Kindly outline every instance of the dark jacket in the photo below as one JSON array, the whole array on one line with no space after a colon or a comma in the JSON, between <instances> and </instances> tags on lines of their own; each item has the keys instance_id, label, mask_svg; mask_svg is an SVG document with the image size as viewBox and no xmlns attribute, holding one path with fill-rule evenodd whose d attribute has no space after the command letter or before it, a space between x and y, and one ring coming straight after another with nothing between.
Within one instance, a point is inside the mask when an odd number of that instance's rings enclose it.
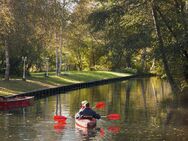
<instances>
[{"instance_id":1,"label":"dark jacket","mask_svg":"<svg viewBox=\"0 0 188 141\"><path fill-rule=\"evenodd\" d=\"M92 117L98 119L100 119L101 118L99 114L98 114L90 108L87 107L85 108L76 114L76 118L81 118L88 117Z\"/></svg>"}]
</instances>

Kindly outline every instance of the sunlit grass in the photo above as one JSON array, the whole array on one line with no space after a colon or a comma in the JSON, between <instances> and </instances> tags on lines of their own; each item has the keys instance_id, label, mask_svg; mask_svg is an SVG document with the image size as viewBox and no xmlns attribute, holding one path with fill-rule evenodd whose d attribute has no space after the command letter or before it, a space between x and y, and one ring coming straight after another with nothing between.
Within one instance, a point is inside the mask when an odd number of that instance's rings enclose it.
<instances>
[{"instance_id":1,"label":"sunlit grass","mask_svg":"<svg viewBox=\"0 0 188 141\"><path fill-rule=\"evenodd\" d=\"M25 81L19 78L10 79L10 81L8 81L0 80L0 95L11 95L23 92L35 90L45 88L55 87L55 86L72 84L76 83L87 82L92 81L105 79L118 77L127 76L131 74L120 73L105 71L71 71L67 72L62 72L62 75L60 76L56 76L55 72L49 72L49 77L45 77L44 72L36 73L31 73L31 76L26 78L28 79Z\"/></svg>"}]
</instances>

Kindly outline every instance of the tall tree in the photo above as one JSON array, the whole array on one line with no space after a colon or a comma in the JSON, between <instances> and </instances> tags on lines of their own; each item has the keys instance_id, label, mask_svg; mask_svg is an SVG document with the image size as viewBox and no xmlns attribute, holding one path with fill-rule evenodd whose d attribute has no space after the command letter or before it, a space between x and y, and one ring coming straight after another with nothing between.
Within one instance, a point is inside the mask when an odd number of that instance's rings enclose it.
<instances>
[{"instance_id":1,"label":"tall tree","mask_svg":"<svg viewBox=\"0 0 188 141\"><path fill-rule=\"evenodd\" d=\"M0 9L1 7L0 16L0 40L3 44L5 53L5 66L6 64L5 71L5 80L9 80L10 70L10 58L9 47L10 43L9 45L10 40L8 36L10 35L8 34L11 34L14 29L14 20L13 16L11 12L12 9L10 1L0 1L1 2Z\"/></svg>"},{"instance_id":2,"label":"tall tree","mask_svg":"<svg viewBox=\"0 0 188 141\"><path fill-rule=\"evenodd\" d=\"M155 0L152 3L152 13L154 22L154 26L156 33L157 37L158 45L160 49L160 54L161 52L162 59L164 66L165 71L167 75L169 81L172 87L172 90L173 88L175 92L180 92L180 91L170 71L170 69L167 61L166 54L164 49L164 45L162 37L161 30L159 26L158 14L157 13Z\"/></svg>"},{"instance_id":3,"label":"tall tree","mask_svg":"<svg viewBox=\"0 0 188 141\"><path fill-rule=\"evenodd\" d=\"M187 37L187 14L185 11L185 0L178 0L156 1L155 0L149 1L137 1L139 0L131 1L126 1L122 0L118 1L104 1L96 0L96 8L94 12L89 16L89 20L95 32L98 31L102 31L105 33L108 47L111 47L111 52L112 58L111 62L116 66L115 68L125 65L121 62L122 58L127 58L126 54L130 56L131 53L131 60L128 56L129 63L132 60L139 60L143 58L140 65L142 70L144 71L143 67L145 63L152 65L152 60L154 60L162 72L166 73L167 77L171 83L172 87L175 91L179 92L181 86L185 79L181 76L183 68L187 63L187 39L184 37ZM139 64L137 61L135 64ZM148 53L151 54L147 56ZM179 62L177 65L177 61Z\"/></svg>"}]
</instances>

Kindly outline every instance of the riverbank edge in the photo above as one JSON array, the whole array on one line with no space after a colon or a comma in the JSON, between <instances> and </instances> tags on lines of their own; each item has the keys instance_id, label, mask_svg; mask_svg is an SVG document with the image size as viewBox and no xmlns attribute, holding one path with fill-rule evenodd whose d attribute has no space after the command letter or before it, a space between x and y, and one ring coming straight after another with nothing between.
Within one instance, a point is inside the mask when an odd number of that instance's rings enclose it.
<instances>
[{"instance_id":1,"label":"riverbank edge","mask_svg":"<svg viewBox=\"0 0 188 141\"><path fill-rule=\"evenodd\" d=\"M4 98L13 98L23 96L34 96L35 99L39 99L55 95L62 93L65 93L71 91L80 89L87 88L95 86L102 85L119 81L122 81L134 78L146 77L150 77L154 75L148 74L141 75L139 74L134 74L129 76L119 77L107 79L92 81L79 83L67 85L63 85L51 88L47 88L41 89L25 92L24 92L17 94L9 96L5 96Z\"/></svg>"}]
</instances>

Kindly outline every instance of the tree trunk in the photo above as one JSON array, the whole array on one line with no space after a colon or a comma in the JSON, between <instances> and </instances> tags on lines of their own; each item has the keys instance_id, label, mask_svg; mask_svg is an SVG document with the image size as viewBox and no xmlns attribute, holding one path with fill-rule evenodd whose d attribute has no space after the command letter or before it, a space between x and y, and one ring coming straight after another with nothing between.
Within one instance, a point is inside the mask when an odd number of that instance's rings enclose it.
<instances>
[{"instance_id":1,"label":"tree trunk","mask_svg":"<svg viewBox=\"0 0 188 141\"><path fill-rule=\"evenodd\" d=\"M150 67L150 71L153 71L155 67L155 57L152 61L152 66Z\"/></svg>"},{"instance_id":2,"label":"tree trunk","mask_svg":"<svg viewBox=\"0 0 188 141\"><path fill-rule=\"evenodd\" d=\"M54 35L55 37L55 47L56 61L56 75L59 76L59 49L57 45L58 45L58 43L57 30Z\"/></svg>"},{"instance_id":3,"label":"tree trunk","mask_svg":"<svg viewBox=\"0 0 188 141\"><path fill-rule=\"evenodd\" d=\"M142 52L142 53L141 57L142 55L141 60L141 68L142 70L140 71L145 72L146 70L146 64L145 66L146 58L146 48L144 48Z\"/></svg>"},{"instance_id":4,"label":"tree trunk","mask_svg":"<svg viewBox=\"0 0 188 141\"><path fill-rule=\"evenodd\" d=\"M61 29L60 33L61 31L60 38L60 48L59 59L59 63L58 74L61 75L62 67L62 47L63 49L62 44L62 27Z\"/></svg>"},{"instance_id":5,"label":"tree trunk","mask_svg":"<svg viewBox=\"0 0 188 141\"><path fill-rule=\"evenodd\" d=\"M180 0L181 6L181 19L183 24L184 30L185 31L184 34L183 44L182 45L184 50L185 56L186 58L187 56L188 48L187 50L188 42L188 23L187 16L184 10L184 9L187 10L187 6L186 8L188 2L186 2L188 1L184 2L181 0Z\"/></svg>"},{"instance_id":6,"label":"tree trunk","mask_svg":"<svg viewBox=\"0 0 188 141\"><path fill-rule=\"evenodd\" d=\"M58 47L56 47L56 74L58 77L59 73L59 63L58 58L59 54L58 51Z\"/></svg>"},{"instance_id":7,"label":"tree trunk","mask_svg":"<svg viewBox=\"0 0 188 141\"><path fill-rule=\"evenodd\" d=\"M172 88L172 89L175 93L179 93L180 91L180 90L175 82L174 78L173 78L171 73L170 70L167 60L166 55L164 49L164 44L163 42L161 33L158 21L158 17L155 5L153 2L152 7L152 13L154 24L154 26L157 37L158 44L162 58L163 63L165 72L166 72L167 77Z\"/></svg>"},{"instance_id":8,"label":"tree trunk","mask_svg":"<svg viewBox=\"0 0 188 141\"><path fill-rule=\"evenodd\" d=\"M5 61L6 65L5 74L5 80L9 80L9 76L10 77L9 75L10 71L10 66L9 57L10 59L9 52L9 48L7 44L7 42L5 39Z\"/></svg>"},{"instance_id":9,"label":"tree trunk","mask_svg":"<svg viewBox=\"0 0 188 141\"><path fill-rule=\"evenodd\" d=\"M63 33L63 29L62 28L63 24L61 22L60 33L60 47L59 60L59 66L58 71L59 75L61 75L62 67L62 60L63 56L62 58L63 49L63 45L62 47L63 43L62 35ZM65 7L66 1L64 0L63 1L63 10ZM64 16L64 13L63 14Z\"/></svg>"},{"instance_id":10,"label":"tree trunk","mask_svg":"<svg viewBox=\"0 0 188 141\"><path fill-rule=\"evenodd\" d=\"M94 48L93 50L94 47L92 43L92 64L91 62L92 65L90 66L95 67L95 63L96 65L95 61L95 57Z\"/></svg>"},{"instance_id":11,"label":"tree trunk","mask_svg":"<svg viewBox=\"0 0 188 141\"><path fill-rule=\"evenodd\" d=\"M129 51L126 55L126 67L131 68L132 67L131 64L131 53Z\"/></svg>"}]
</instances>

